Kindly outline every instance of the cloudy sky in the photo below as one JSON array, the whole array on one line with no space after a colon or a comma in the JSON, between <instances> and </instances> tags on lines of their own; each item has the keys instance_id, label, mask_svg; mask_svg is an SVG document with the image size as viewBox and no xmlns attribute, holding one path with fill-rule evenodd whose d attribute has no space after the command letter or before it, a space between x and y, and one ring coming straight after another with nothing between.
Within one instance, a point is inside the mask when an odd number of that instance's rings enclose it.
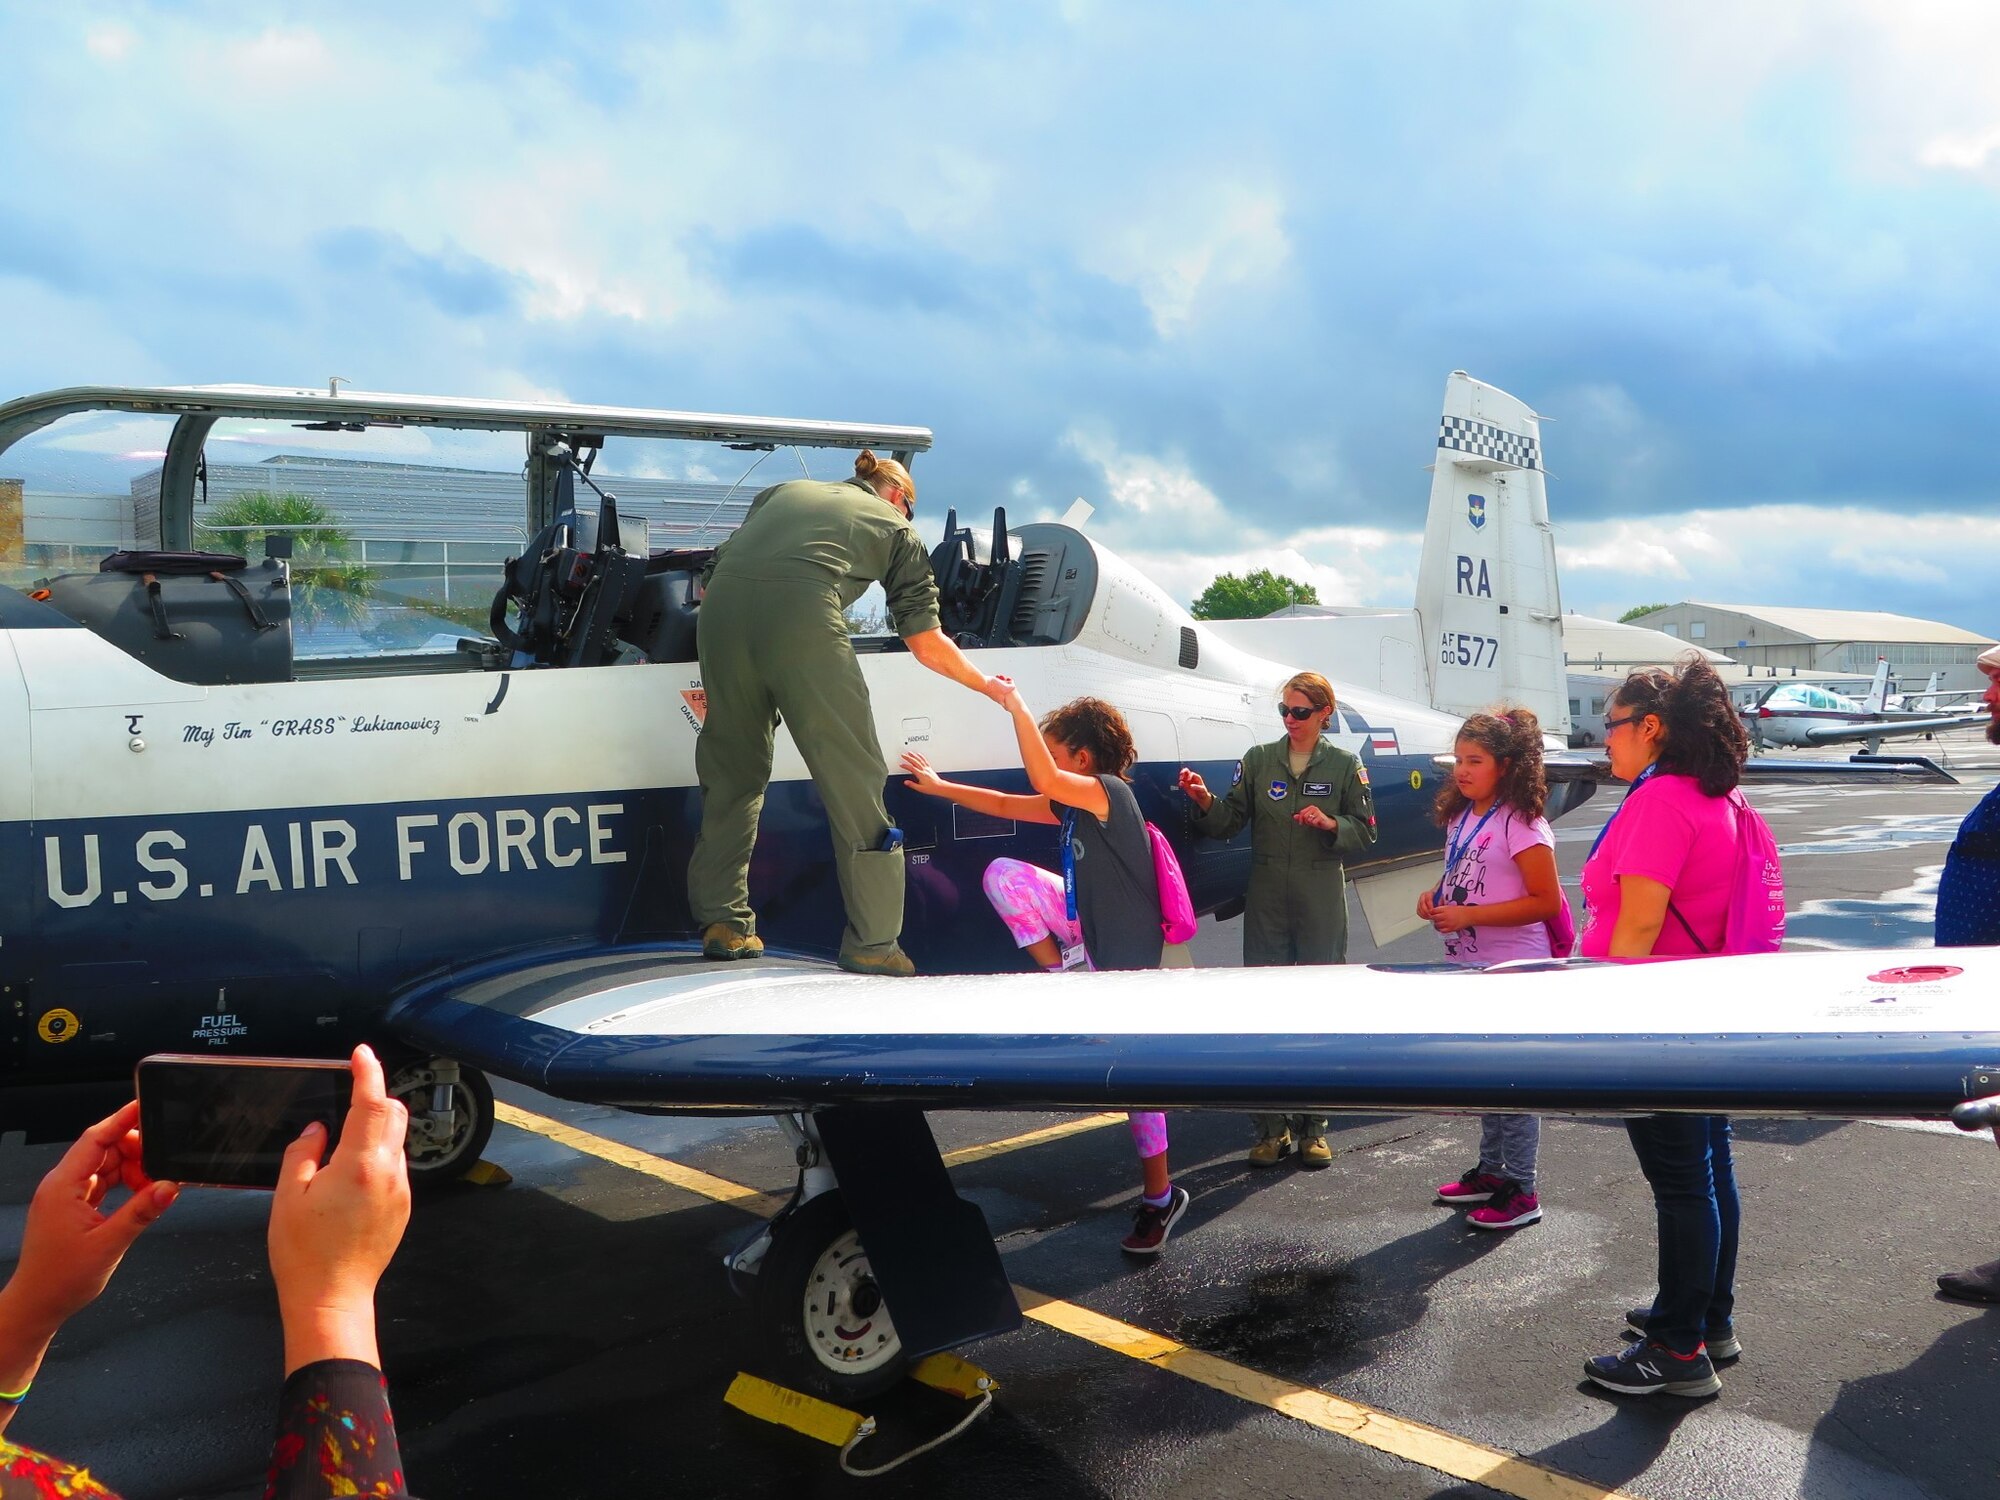
<instances>
[{"instance_id":1,"label":"cloudy sky","mask_svg":"<svg viewBox=\"0 0 2000 1500\"><path fill-rule=\"evenodd\" d=\"M1978 0L1760 0L1751 6L1551 4L968 3L386 4L10 4L1 5L0 397L74 383L267 382L588 401L929 424L939 442L917 469L926 508L1058 514L1079 496L1098 507L1091 529L1189 597L1218 569L1269 564L1315 581L1329 602L1408 604L1444 375L1462 367L1541 410L1568 605L1595 614L1680 598L1880 608L1999 629L2000 515L1993 469L2000 278L2000 9Z\"/></svg>"}]
</instances>

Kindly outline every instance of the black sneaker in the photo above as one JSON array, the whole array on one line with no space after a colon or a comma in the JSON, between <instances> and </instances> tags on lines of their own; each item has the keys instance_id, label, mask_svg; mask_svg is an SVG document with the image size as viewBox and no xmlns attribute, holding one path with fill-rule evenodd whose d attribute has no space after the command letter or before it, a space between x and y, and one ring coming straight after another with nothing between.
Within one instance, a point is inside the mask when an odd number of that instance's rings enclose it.
<instances>
[{"instance_id":1,"label":"black sneaker","mask_svg":"<svg viewBox=\"0 0 2000 1500\"><path fill-rule=\"evenodd\" d=\"M1703 1350L1689 1356L1678 1355L1657 1343L1642 1339L1629 1345L1621 1354L1593 1357L1585 1361L1584 1370L1587 1380L1623 1394L1644 1395L1663 1392L1690 1397L1713 1395L1722 1388L1709 1355Z\"/></svg>"},{"instance_id":2,"label":"black sneaker","mask_svg":"<svg viewBox=\"0 0 2000 1500\"><path fill-rule=\"evenodd\" d=\"M1743 1347L1732 1325L1718 1329L1713 1328L1704 1331L1705 1350L1713 1360L1734 1360L1740 1357ZM1635 1338L1645 1339L1647 1323L1653 1313L1651 1307L1640 1307L1627 1311L1628 1332Z\"/></svg>"},{"instance_id":3,"label":"black sneaker","mask_svg":"<svg viewBox=\"0 0 2000 1500\"><path fill-rule=\"evenodd\" d=\"M1964 1271L1941 1274L1936 1279L1941 1294L1954 1299L1982 1303L2000 1303L2000 1259Z\"/></svg>"},{"instance_id":4,"label":"black sneaker","mask_svg":"<svg viewBox=\"0 0 2000 1500\"><path fill-rule=\"evenodd\" d=\"M1185 1189L1175 1186L1171 1188L1168 1205L1157 1207L1142 1202L1136 1214L1133 1230L1120 1243L1125 1252L1136 1255L1157 1255L1163 1248L1173 1227L1185 1213L1190 1203L1190 1196Z\"/></svg>"}]
</instances>

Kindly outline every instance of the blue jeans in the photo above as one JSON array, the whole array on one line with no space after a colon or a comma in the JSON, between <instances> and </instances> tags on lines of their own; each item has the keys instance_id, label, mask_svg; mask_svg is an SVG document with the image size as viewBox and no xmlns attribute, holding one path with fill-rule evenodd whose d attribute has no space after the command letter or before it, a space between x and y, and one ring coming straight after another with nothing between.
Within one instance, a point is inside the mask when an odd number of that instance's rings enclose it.
<instances>
[{"instance_id":1,"label":"blue jeans","mask_svg":"<svg viewBox=\"0 0 2000 1500\"><path fill-rule=\"evenodd\" d=\"M1734 1177L1728 1117L1662 1114L1627 1120L1626 1126L1642 1170L1653 1190L1658 1226L1658 1292L1645 1331L1649 1338L1680 1354L1691 1354L1701 1347L1708 1332L1720 1333L1731 1328L1741 1206Z\"/></svg>"}]
</instances>

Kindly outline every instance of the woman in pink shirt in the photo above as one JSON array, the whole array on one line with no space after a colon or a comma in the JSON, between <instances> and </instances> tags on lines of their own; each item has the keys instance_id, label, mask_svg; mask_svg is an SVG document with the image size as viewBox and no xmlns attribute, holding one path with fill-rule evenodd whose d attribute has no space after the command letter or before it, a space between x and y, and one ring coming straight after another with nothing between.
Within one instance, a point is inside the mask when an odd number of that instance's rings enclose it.
<instances>
[{"instance_id":1,"label":"woman in pink shirt","mask_svg":"<svg viewBox=\"0 0 2000 1500\"><path fill-rule=\"evenodd\" d=\"M1728 799L1748 752L1748 739L1720 680L1706 662L1690 654L1671 672L1655 667L1632 672L1607 707L1605 743L1613 776L1633 784L1592 847L1581 876L1586 908L1580 939L1581 955L1596 958L1688 957L1724 951L1738 840L1736 814ZM1658 1224L1658 1292L1651 1306L1628 1314L1639 1338L1620 1353L1586 1360L1585 1376L1602 1387L1633 1394L1710 1395L1721 1388L1713 1363L1741 1354L1733 1323L1733 1287L1740 1213L1726 1116L1662 1114L1627 1120L1627 1129L1653 1193Z\"/></svg>"}]
</instances>

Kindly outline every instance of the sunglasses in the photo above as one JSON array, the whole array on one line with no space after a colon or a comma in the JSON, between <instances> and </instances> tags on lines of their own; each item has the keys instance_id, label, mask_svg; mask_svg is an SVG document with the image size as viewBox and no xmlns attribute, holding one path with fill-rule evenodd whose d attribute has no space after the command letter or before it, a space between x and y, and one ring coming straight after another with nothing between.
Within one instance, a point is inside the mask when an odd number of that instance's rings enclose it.
<instances>
[{"instance_id":1,"label":"sunglasses","mask_svg":"<svg viewBox=\"0 0 2000 1500\"><path fill-rule=\"evenodd\" d=\"M1310 707L1297 707L1281 705L1278 711L1282 718L1303 722L1324 710Z\"/></svg>"}]
</instances>

